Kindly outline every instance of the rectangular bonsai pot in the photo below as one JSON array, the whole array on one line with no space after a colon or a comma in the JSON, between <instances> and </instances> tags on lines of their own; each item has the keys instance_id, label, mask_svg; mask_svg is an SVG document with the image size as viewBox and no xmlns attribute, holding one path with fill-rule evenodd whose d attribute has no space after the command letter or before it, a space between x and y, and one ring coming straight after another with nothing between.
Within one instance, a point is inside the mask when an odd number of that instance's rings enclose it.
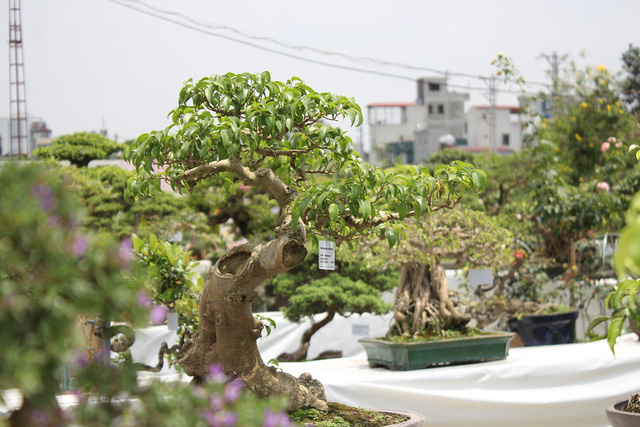
<instances>
[{"instance_id":1,"label":"rectangular bonsai pot","mask_svg":"<svg viewBox=\"0 0 640 427\"><path fill-rule=\"evenodd\" d=\"M370 338L358 340L364 346L370 367L382 366L394 370L413 370L436 366L502 360L507 358L510 340L516 335L512 333L497 333L495 334L463 338L454 338L405 343L392 342L382 339Z\"/></svg>"}]
</instances>

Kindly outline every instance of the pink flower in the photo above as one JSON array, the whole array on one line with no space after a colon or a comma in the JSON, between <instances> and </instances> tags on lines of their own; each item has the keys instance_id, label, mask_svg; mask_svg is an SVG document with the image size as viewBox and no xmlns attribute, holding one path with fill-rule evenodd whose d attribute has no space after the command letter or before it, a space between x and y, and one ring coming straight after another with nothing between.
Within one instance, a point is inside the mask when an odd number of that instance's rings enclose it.
<instances>
[{"instance_id":1,"label":"pink flower","mask_svg":"<svg viewBox=\"0 0 640 427\"><path fill-rule=\"evenodd\" d=\"M604 142L601 147L601 151L604 153L610 149L610 143L608 142Z\"/></svg>"},{"instance_id":2,"label":"pink flower","mask_svg":"<svg viewBox=\"0 0 640 427\"><path fill-rule=\"evenodd\" d=\"M230 403L238 399L242 393L244 385L243 381L239 379L236 379L226 384L224 395L226 401Z\"/></svg>"},{"instance_id":3,"label":"pink flower","mask_svg":"<svg viewBox=\"0 0 640 427\"><path fill-rule=\"evenodd\" d=\"M163 324L166 319L168 311L167 307L163 305L158 305L152 310L150 314L150 318L151 322L155 325L159 325Z\"/></svg>"},{"instance_id":4,"label":"pink flower","mask_svg":"<svg viewBox=\"0 0 640 427\"><path fill-rule=\"evenodd\" d=\"M616 143L616 141L617 141L615 137L609 137L607 140L608 142L612 144Z\"/></svg>"},{"instance_id":5,"label":"pink flower","mask_svg":"<svg viewBox=\"0 0 640 427\"><path fill-rule=\"evenodd\" d=\"M240 190L244 191L248 191L248 187L242 184L240 184L239 187Z\"/></svg>"},{"instance_id":6,"label":"pink flower","mask_svg":"<svg viewBox=\"0 0 640 427\"><path fill-rule=\"evenodd\" d=\"M608 183L604 182L599 182L597 185L598 190L609 192L610 191L610 187Z\"/></svg>"}]
</instances>

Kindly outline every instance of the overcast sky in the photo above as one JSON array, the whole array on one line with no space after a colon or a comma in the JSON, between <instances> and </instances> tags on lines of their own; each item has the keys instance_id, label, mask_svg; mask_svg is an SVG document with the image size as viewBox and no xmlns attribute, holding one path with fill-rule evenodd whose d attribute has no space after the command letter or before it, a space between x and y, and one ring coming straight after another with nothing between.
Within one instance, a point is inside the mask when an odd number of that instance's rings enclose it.
<instances>
[{"instance_id":1,"label":"overcast sky","mask_svg":"<svg viewBox=\"0 0 640 427\"><path fill-rule=\"evenodd\" d=\"M284 80L294 75L302 78L311 88L353 97L364 108L372 102L415 101L416 95L415 78L439 74L409 67L385 66L304 49L289 49L281 44L312 47L318 50L337 52L352 58L369 58L436 70L487 76L495 71L489 63L499 50L512 57L526 80L545 81L548 64L539 54L565 53L582 65L604 65L615 71L621 70L621 53L632 43L640 46L640 1L550 0L539 1L421 0L352 0L312 2L297 0L58 0L21 0L28 114L45 120L55 136L73 132L99 130L103 126L120 141L167 125L166 115L175 105L183 81L213 74L270 71L273 79ZM0 117L9 117L8 41L0 74ZM227 37L280 52L287 56L190 29L139 12L122 4ZM468 77L450 78L451 84L479 88L485 87L483 81ZM0 32L8 39L8 1L0 11ZM470 90L472 104L487 104L485 91ZM325 66L323 63L390 74L394 77ZM499 94L498 104L514 104L514 95ZM175 12L190 18L194 23L165 12ZM256 37L274 38L279 44ZM300 56L314 62L303 61L290 56ZM579 55L584 49L587 53L583 60Z\"/></svg>"}]
</instances>

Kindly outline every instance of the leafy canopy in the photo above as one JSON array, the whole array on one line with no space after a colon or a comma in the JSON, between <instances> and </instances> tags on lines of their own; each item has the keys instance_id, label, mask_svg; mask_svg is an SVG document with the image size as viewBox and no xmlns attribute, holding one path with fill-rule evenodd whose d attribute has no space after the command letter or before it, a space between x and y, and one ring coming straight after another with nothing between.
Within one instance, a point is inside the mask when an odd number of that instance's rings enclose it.
<instances>
[{"instance_id":1,"label":"leafy canopy","mask_svg":"<svg viewBox=\"0 0 640 427\"><path fill-rule=\"evenodd\" d=\"M45 159L68 160L73 164L80 167L86 167L91 160L108 158L112 154L121 150L122 148L119 144L99 134L86 132L79 132L61 136L54 139L52 145L34 150L33 155L39 158Z\"/></svg>"},{"instance_id":2,"label":"leafy canopy","mask_svg":"<svg viewBox=\"0 0 640 427\"><path fill-rule=\"evenodd\" d=\"M197 82L187 81L180 93L178 107L170 113L172 124L164 130L141 135L125 152L125 159L135 165L139 175L130 181L128 196L149 192L165 180L175 189L188 188L205 178L216 177L218 184L227 190L237 178L246 186L263 187L296 229L300 221L307 226L314 240L317 235L326 235L338 241L347 241L375 230L386 237L391 245L398 241L399 220L454 205L464 192L482 190L486 180L485 174L470 164L462 162L436 168L433 174L425 167L417 167L410 177L386 172L361 161L357 152L353 151L350 136L332 123L347 121L354 125L362 124L361 108L351 98L313 91L296 76L285 82L272 81L268 72L254 74L226 74L203 78ZM318 174L337 175L339 179L314 184L310 177Z\"/></svg>"}]
</instances>

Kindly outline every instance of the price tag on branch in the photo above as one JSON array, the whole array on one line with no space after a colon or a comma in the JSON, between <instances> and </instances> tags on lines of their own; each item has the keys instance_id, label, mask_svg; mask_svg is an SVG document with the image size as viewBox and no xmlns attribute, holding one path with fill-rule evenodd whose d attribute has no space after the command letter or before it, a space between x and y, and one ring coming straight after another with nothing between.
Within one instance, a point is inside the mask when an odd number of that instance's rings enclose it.
<instances>
[{"instance_id":1,"label":"price tag on branch","mask_svg":"<svg viewBox=\"0 0 640 427\"><path fill-rule=\"evenodd\" d=\"M320 270L335 270L335 250L333 241L319 241L319 259L318 264Z\"/></svg>"},{"instance_id":2,"label":"price tag on branch","mask_svg":"<svg viewBox=\"0 0 640 427\"><path fill-rule=\"evenodd\" d=\"M469 269L469 286L476 286L491 285L493 282L493 273L492 269L484 268L486 269Z\"/></svg>"}]
</instances>

